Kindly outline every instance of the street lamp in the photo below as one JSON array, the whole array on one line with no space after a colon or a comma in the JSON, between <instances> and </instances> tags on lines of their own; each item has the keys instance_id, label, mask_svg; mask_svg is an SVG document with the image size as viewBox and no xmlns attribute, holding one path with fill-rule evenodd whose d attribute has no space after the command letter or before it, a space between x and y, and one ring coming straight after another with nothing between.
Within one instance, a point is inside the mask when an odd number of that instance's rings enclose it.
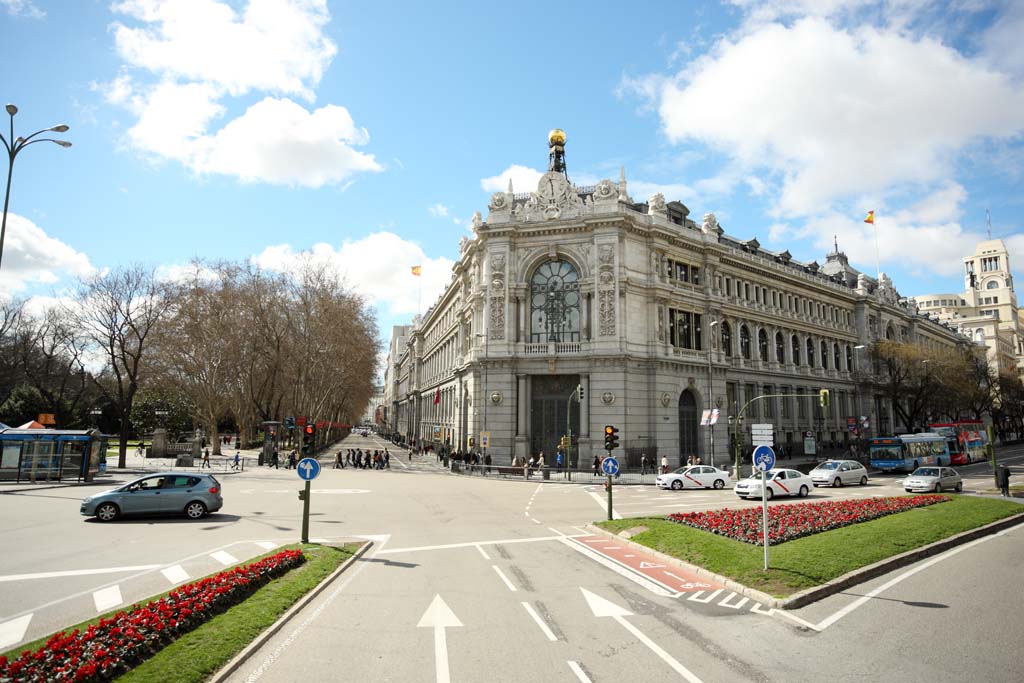
<instances>
[{"instance_id":1,"label":"street lamp","mask_svg":"<svg viewBox=\"0 0 1024 683\"><path fill-rule=\"evenodd\" d=\"M708 406L710 407L713 401L713 376L712 357L714 333L715 326L719 324L719 320L714 320L709 324L708 347ZM714 425L709 419L710 457L710 462L711 466L715 466L714 438Z\"/></svg>"},{"instance_id":2,"label":"street lamp","mask_svg":"<svg viewBox=\"0 0 1024 683\"><path fill-rule=\"evenodd\" d=\"M482 390L479 395L483 403L483 418L480 433L486 432L487 418L487 408L490 398L487 394L487 374L488 338L486 333L475 333L473 337L484 339L484 358L482 362L483 368L483 385ZM486 449L489 451L490 443L490 435L488 434ZM478 448L483 448L483 444L478 444ZM486 451L483 455L486 456Z\"/></svg>"},{"instance_id":3,"label":"street lamp","mask_svg":"<svg viewBox=\"0 0 1024 683\"><path fill-rule=\"evenodd\" d=\"M51 142L65 148L72 147L72 142L50 138L32 139L41 134L47 132L63 133L69 130L69 126L62 124L40 130L25 138L21 137L14 138L13 119L19 108L12 104L6 104L6 110L10 118L10 125L9 140L0 133L0 137L8 154L9 160L9 168L5 194L2 222L0 226L0 263L2 263L3 250L6 228L10 192L14 161L18 153L26 147L37 142Z\"/></svg>"}]
</instances>

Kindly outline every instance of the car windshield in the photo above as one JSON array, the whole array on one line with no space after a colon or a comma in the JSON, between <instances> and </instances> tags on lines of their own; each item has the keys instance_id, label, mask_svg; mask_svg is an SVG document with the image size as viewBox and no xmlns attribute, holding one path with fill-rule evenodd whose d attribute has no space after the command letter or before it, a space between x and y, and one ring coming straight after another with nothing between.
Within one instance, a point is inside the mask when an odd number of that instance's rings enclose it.
<instances>
[{"instance_id":1,"label":"car windshield","mask_svg":"<svg viewBox=\"0 0 1024 683\"><path fill-rule=\"evenodd\" d=\"M690 467L681 467L676 469L673 473L676 474L683 474Z\"/></svg>"},{"instance_id":2,"label":"car windshield","mask_svg":"<svg viewBox=\"0 0 1024 683\"><path fill-rule=\"evenodd\" d=\"M935 477L939 476L938 470L934 468L919 468L913 472L911 476L930 477Z\"/></svg>"},{"instance_id":3,"label":"car windshield","mask_svg":"<svg viewBox=\"0 0 1024 683\"><path fill-rule=\"evenodd\" d=\"M829 461L819 464L816 469L825 470L833 470L839 466L839 462Z\"/></svg>"}]
</instances>

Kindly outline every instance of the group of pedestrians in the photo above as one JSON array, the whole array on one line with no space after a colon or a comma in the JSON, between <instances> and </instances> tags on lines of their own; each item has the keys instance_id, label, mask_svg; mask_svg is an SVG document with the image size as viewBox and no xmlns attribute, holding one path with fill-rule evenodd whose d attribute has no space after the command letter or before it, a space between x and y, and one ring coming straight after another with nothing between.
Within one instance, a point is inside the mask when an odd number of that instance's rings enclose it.
<instances>
[{"instance_id":1,"label":"group of pedestrians","mask_svg":"<svg viewBox=\"0 0 1024 683\"><path fill-rule=\"evenodd\" d=\"M370 451L368 448L365 452L360 448L339 450L336 455L334 469L343 469L347 466L363 469L376 469L381 470L390 469L390 453L388 449Z\"/></svg>"}]
</instances>

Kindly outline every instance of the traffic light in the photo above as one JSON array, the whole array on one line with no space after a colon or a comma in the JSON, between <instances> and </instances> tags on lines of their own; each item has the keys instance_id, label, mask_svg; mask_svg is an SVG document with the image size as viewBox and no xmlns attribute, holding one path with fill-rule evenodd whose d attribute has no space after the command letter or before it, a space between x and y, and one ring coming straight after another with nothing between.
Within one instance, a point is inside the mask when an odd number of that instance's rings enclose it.
<instances>
[{"instance_id":1,"label":"traffic light","mask_svg":"<svg viewBox=\"0 0 1024 683\"><path fill-rule=\"evenodd\" d=\"M569 440L566 436L562 436L559 441L558 448L564 452L569 444Z\"/></svg>"},{"instance_id":2,"label":"traffic light","mask_svg":"<svg viewBox=\"0 0 1024 683\"><path fill-rule=\"evenodd\" d=\"M830 395L828 389L820 389L819 392L819 404L822 409L828 409L830 404Z\"/></svg>"},{"instance_id":3,"label":"traffic light","mask_svg":"<svg viewBox=\"0 0 1024 683\"><path fill-rule=\"evenodd\" d=\"M304 489L299 489L298 492L298 499L303 501L306 500L306 493Z\"/></svg>"},{"instance_id":4,"label":"traffic light","mask_svg":"<svg viewBox=\"0 0 1024 683\"><path fill-rule=\"evenodd\" d=\"M575 393L575 397L578 402L582 403L584 399L584 391L581 383L576 388Z\"/></svg>"},{"instance_id":5,"label":"traffic light","mask_svg":"<svg viewBox=\"0 0 1024 683\"><path fill-rule=\"evenodd\" d=\"M293 429L295 426L295 419L292 415L285 418L284 423L285 428L289 429Z\"/></svg>"},{"instance_id":6,"label":"traffic light","mask_svg":"<svg viewBox=\"0 0 1024 683\"><path fill-rule=\"evenodd\" d=\"M303 434L303 438L302 451L304 455L313 455L315 450L315 443L316 429L313 424L308 424L304 427Z\"/></svg>"},{"instance_id":7,"label":"traffic light","mask_svg":"<svg viewBox=\"0 0 1024 683\"><path fill-rule=\"evenodd\" d=\"M610 425L605 425L605 449L609 452L619 447L618 428Z\"/></svg>"}]
</instances>

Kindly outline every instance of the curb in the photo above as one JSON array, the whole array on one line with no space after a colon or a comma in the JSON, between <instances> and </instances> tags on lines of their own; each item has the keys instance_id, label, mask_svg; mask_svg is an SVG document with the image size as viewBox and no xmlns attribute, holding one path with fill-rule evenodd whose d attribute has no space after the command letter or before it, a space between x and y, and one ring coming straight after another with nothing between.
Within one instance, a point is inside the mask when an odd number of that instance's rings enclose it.
<instances>
[{"instance_id":1,"label":"curb","mask_svg":"<svg viewBox=\"0 0 1024 683\"><path fill-rule=\"evenodd\" d=\"M303 609L352 564L364 555L374 543L367 539L360 548L347 560L333 572L294 604L271 625L211 677L207 683L224 683L243 664L285 626L287 622Z\"/></svg>"},{"instance_id":2,"label":"curb","mask_svg":"<svg viewBox=\"0 0 1024 683\"><path fill-rule=\"evenodd\" d=\"M790 610L802 607L844 590L925 558L977 539L1024 523L1024 512L1018 512L1008 517L913 550L894 556L855 570L815 587L797 593L785 598L778 598L739 583L734 580L689 563L605 530L592 524L585 525L587 530L612 538L635 549L652 555L660 560L722 584L729 589L772 608Z\"/></svg>"}]
</instances>

